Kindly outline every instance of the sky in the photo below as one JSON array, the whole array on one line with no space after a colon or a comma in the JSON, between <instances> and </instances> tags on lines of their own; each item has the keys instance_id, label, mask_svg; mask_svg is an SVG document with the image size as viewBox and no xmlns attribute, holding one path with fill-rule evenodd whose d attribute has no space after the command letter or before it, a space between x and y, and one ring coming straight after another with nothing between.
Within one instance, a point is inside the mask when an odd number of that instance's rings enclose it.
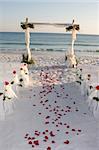
<instances>
[{"instance_id":1,"label":"sky","mask_svg":"<svg viewBox=\"0 0 99 150\"><path fill-rule=\"evenodd\" d=\"M25 18L28 17L30 22L42 22L67 23L71 23L74 18L76 23L80 24L80 33L83 34L98 34L99 36L99 1L93 0L94 1L88 0L79 1L67 0L26 0L0 0L0 31L4 31L4 32L8 31L15 32L22 32L22 30L20 26L20 22L25 21ZM61 32L65 33L65 28L59 28L51 26L35 26L35 29L31 30L31 32Z\"/></svg>"}]
</instances>

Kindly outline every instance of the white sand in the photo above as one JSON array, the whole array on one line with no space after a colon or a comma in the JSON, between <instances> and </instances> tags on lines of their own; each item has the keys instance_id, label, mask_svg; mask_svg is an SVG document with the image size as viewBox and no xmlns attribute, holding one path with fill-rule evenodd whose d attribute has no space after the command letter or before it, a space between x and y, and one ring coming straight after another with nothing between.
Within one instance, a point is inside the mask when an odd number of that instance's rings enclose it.
<instances>
[{"instance_id":1,"label":"white sand","mask_svg":"<svg viewBox=\"0 0 99 150\"><path fill-rule=\"evenodd\" d=\"M0 122L0 150L99 150L99 117L95 118L91 111L88 108L85 97L81 95L81 91L75 82L75 69L66 69L64 59L64 53L60 52L34 52L34 57L36 61L36 65L29 68L30 75L33 81L33 86L26 88L21 88L17 94L18 98L15 103L14 113L10 115L6 116L6 120ZM0 56L0 92L4 91L3 90L3 82L6 80L11 81L12 76L12 72L15 68L19 74L21 54L12 54L2 53ZM83 75L90 73L92 76L92 83L99 84L99 78L98 74L99 68L99 57L86 57L82 56L84 57L79 58L79 63L78 67L83 69ZM51 149L46 149L51 146ZM39 142L38 147L36 144Z\"/></svg>"}]
</instances>

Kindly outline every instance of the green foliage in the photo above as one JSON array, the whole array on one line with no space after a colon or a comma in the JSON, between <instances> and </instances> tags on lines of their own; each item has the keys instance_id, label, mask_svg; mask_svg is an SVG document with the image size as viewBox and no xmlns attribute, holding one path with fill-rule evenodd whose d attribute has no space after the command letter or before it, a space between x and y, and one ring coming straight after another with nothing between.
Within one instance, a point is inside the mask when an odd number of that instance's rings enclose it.
<instances>
[{"instance_id":1,"label":"green foliage","mask_svg":"<svg viewBox=\"0 0 99 150\"><path fill-rule=\"evenodd\" d=\"M28 61L28 53L27 55L23 54L22 57L22 63L33 64L35 64L35 62L33 58L30 58L32 59Z\"/></svg>"}]
</instances>

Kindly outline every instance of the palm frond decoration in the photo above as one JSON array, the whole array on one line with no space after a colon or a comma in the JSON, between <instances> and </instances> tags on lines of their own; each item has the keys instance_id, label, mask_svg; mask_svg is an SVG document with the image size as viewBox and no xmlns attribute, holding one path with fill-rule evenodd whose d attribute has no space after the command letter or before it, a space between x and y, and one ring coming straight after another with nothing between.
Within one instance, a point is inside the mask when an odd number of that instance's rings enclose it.
<instances>
[{"instance_id":1,"label":"palm frond decoration","mask_svg":"<svg viewBox=\"0 0 99 150\"><path fill-rule=\"evenodd\" d=\"M30 23L26 24L26 22L21 22L21 27L23 30L28 28L28 27L33 29L34 27L33 23Z\"/></svg>"},{"instance_id":2,"label":"palm frond decoration","mask_svg":"<svg viewBox=\"0 0 99 150\"><path fill-rule=\"evenodd\" d=\"M32 28L33 29L34 27L33 23L28 23L28 19L27 17L25 22L21 22L21 27L23 30L28 28Z\"/></svg>"},{"instance_id":3,"label":"palm frond decoration","mask_svg":"<svg viewBox=\"0 0 99 150\"><path fill-rule=\"evenodd\" d=\"M71 31L73 28L73 26L68 26L67 28L66 26L66 31Z\"/></svg>"},{"instance_id":4,"label":"palm frond decoration","mask_svg":"<svg viewBox=\"0 0 99 150\"><path fill-rule=\"evenodd\" d=\"M79 31L80 29L80 28L79 24L74 24L75 20L73 18L72 24L67 26L66 28L66 32L74 30Z\"/></svg>"},{"instance_id":5,"label":"palm frond decoration","mask_svg":"<svg viewBox=\"0 0 99 150\"><path fill-rule=\"evenodd\" d=\"M80 28L79 24L76 24L66 27L66 32L70 31L75 30L79 31L80 29Z\"/></svg>"}]
</instances>

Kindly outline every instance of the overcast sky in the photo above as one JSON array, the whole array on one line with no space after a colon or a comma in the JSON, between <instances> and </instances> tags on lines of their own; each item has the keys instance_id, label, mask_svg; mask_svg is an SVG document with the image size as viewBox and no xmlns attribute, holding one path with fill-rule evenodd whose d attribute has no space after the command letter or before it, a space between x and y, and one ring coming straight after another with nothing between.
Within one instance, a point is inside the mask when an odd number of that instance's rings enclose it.
<instances>
[{"instance_id":1,"label":"overcast sky","mask_svg":"<svg viewBox=\"0 0 99 150\"><path fill-rule=\"evenodd\" d=\"M89 34L98 34L99 36L99 2L98 0L96 1L87 0L87 2L83 0L83 2L79 1L75 1L71 0L67 1L63 0L26 0L28 1L24 0L0 0L0 31L13 31L17 32L18 31L22 31L22 29L20 27L20 22L25 20L26 17L28 17L30 22L50 22L67 23L71 23L73 18L75 19L76 23L79 23L81 28L80 33ZM42 27L36 26L34 31L51 32L65 32L65 29L63 28L59 28L47 26Z\"/></svg>"}]
</instances>

